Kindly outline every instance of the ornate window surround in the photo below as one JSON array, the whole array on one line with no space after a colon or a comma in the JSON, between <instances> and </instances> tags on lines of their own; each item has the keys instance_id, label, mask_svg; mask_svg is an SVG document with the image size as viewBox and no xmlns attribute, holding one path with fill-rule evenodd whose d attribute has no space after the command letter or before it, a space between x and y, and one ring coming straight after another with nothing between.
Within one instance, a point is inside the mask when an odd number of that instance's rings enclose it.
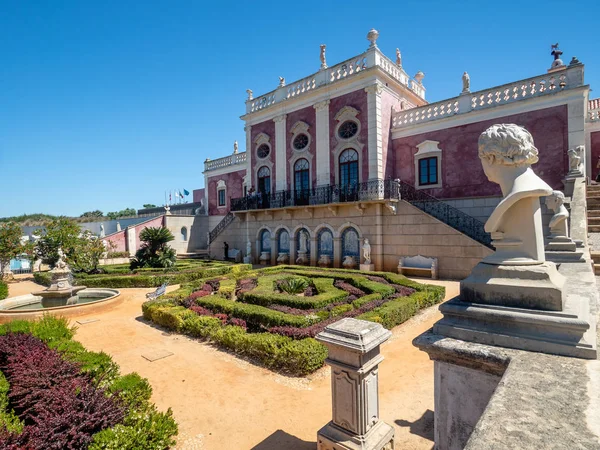
<instances>
[{"instance_id":1,"label":"ornate window surround","mask_svg":"<svg viewBox=\"0 0 600 450\"><path fill-rule=\"evenodd\" d=\"M350 106L345 106L340 109L334 118L338 122L336 125L334 131L334 135L339 142L351 142L357 139L361 132L361 122L356 116L361 112L356 109ZM349 120L355 122L358 126L356 134L350 138L344 139L339 136L339 129L342 124Z\"/></svg>"},{"instance_id":2,"label":"ornate window surround","mask_svg":"<svg viewBox=\"0 0 600 450\"><path fill-rule=\"evenodd\" d=\"M334 184L339 184L339 156L344 150L350 148L358 152L359 183L363 181L362 178L363 156L363 149L365 145L359 141L362 123L356 116L361 112L350 106L345 106L336 113L334 119L338 122L336 125L334 131L334 135L338 143L332 150L332 155L334 159ZM347 120L351 120L357 123L358 127L358 131L352 138L346 139L340 138L338 134L339 127Z\"/></svg>"},{"instance_id":3,"label":"ornate window surround","mask_svg":"<svg viewBox=\"0 0 600 450\"><path fill-rule=\"evenodd\" d=\"M187 242L188 240L188 231L186 226L182 226L180 231L180 235L183 242Z\"/></svg>"},{"instance_id":4,"label":"ornate window surround","mask_svg":"<svg viewBox=\"0 0 600 450\"><path fill-rule=\"evenodd\" d=\"M254 142L254 152L258 161L266 161L271 159L272 151L273 151L272 146L270 140L270 136L263 132L261 132L255 137ZM258 148L265 143L269 148L269 155L264 158L260 158L258 155Z\"/></svg>"},{"instance_id":5,"label":"ornate window surround","mask_svg":"<svg viewBox=\"0 0 600 450\"><path fill-rule=\"evenodd\" d=\"M312 137L309 131L309 125L305 122L301 121L297 121L290 130L291 136L292 134L289 145L291 149L295 152L302 153L310 151L310 147L312 143ZM308 138L308 144L302 149L296 149L294 146L294 141L296 137L301 134L305 134Z\"/></svg>"},{"instance_id":6,"label":"ornate window surround","mask_svg":"<svg viewBox=\"0 0 600 450\"><path fill-rule=\"evenodd\" d=\"M259 159L256 163L254 167L253 173L255 182L252 186L254 187L256 192L258 192L258 172L261 168L265 166L269 169L270 173L271 192L273 192L275 184L274 185L273 168L274 164L270 159L266 159L262 160Z\"/></svg>"},{"instance_id":7,"label":"ornate window surround","mask_svg":"<svg viewBox=\"0 0 600 450\"><path fill-rule=\"evenodd\" d=\"M313 163L313 154L309 153L306 153L303 151L293 153L289 161L289 166L290 182L289 189L294 189L294 182L295 172L294 167L297 161L301 159L307 159L309 166L309 184L312 189Z\"/></svg>"},{"instance_id":8,"label":"ornate window surround","mask_svg":"<svg viewBox=\"0 0 600 450\"><path fill-rule=\"evenodd\" d=\"M439 143L438 141L426 140L416 146L418 150L414 157L415 177L415 189L424 189L439 188L443 187L442 172L441 170L442 166L442 149L438 148ZM419 174L419 160L432 157L437 157L437 183L435 184L420 185Z\"/></svg>"},{"instance_id":9,"label":"ornate window surround","mask_svg":"<svg viewBox=\"0 0 600 450\"><path fill-rule=\"evenodd\" d=\"M217 200L216 205L217 203L217 208L221 209L225 209L227 206L227 189L225 181L221 179L217 183L216 190ZM219 205L219 193L221 190L225 192L224 196L224 200L225 200L223 205Z\"/></svg>"},{"instance_id":10,"label":"ornate window surround","mask_svg":"<svg viewBox=\"0 0 600 450\"><path fill-rule=\"evenodd\" d=\"M339 158L342 152L347 149L351 149L355 150L358 154L358 180L360 184L363 181L362 178L363 152L364 144L359 143L358 141L354 142L350 141L341 141L335 148L333 152L334 159L335 183L337 186L340 182L339 175L339 166L340 168Z\"/></svg>"}]
</instances>

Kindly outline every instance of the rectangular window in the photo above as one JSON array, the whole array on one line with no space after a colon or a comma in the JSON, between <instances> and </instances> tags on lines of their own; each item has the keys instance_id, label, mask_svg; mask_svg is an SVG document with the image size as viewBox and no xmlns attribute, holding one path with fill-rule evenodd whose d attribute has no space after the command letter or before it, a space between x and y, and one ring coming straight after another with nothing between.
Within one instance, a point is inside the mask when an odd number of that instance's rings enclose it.
<instances>
[{"instance_id":1,"label":"rectangular window","mask_svg":"<svg viewBox=\"0 0 600 450\"><path fill-rule=\"evenodd\" d=\"M219 191L218 189L218 206L225 206L225 191L224 189L220 189Z\"/></svg>"},{"instance_id":2,"label":"rectangular window","mask_svg":"<svg viewBox=\"0 0 600 450\"><path fill-rule=\"evenodd\" d=\"M429 158L424 158L419 160L419 185L433 185L438 184L438 157L431 157Z\"/></svg>"}]
</instances>

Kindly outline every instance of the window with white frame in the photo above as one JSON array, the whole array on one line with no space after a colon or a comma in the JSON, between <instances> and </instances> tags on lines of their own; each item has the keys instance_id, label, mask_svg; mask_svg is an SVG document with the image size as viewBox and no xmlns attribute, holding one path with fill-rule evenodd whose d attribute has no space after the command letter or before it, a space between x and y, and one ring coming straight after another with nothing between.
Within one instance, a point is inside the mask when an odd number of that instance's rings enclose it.
<instances>
[{"instance_id":1,"label":"window with white frame","mask_svg":"<svg viewBox=\"0 0 600 450\"><path fill-rule=\"evenodd\" d=\"M226 188L224 180L220 180L217 184L217 206L220 207L225 207L226 205Z\"/></svg>"},{"instance_id":2,"label":"window with white frame","mask_svg":"<svg viewBox=\"0 0 600 450\"><path fill-rule=\"evenodd\" d=\"M442 187L442 174L441 167L442 151L438 146L440 142L427 140L417 145L418 150L414 157L415 167L415 186L417 189L436 188Z\"/></svg>"}]
</instances>

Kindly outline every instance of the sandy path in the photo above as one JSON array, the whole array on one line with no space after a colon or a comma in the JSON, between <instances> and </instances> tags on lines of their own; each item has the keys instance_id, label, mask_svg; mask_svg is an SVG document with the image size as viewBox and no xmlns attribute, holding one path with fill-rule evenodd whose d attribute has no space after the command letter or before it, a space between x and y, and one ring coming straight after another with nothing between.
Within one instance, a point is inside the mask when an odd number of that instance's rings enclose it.
<instances>
[{"instance_id":1,"label":"sandy path","mask_svg":"<svg viewBox=\"0 0 600 450\"><path fill-rule=\"evenodd\" d=\"M148 289L121 289L125 301L110 311L77 318L96 318L101 320L80 326L75 337L89 349L108 352L121 367L123 373L134 371L149 379L154 389L153 399L161 410L171 406L180 428L178 449L204 449L307 450L316 448L316 431L331 419L331 396L329 368L324 368L307 378L291 378L276 374L198 341L156 328L141 319L141 304ZM431 449L433 445L433 364L426 355L412 346L411 340L442 317L434 306L395 329L392 338L381 348L385 359L380 368L380 414L383 420L396 426L396 449ZM172 356L151 363L140 355L155 350L172 351ZM436 282L447 286L447 299L458 292L458 282ZM16 284L10 284L11 296L16 294Z\"/></svg>"}]
</instances>

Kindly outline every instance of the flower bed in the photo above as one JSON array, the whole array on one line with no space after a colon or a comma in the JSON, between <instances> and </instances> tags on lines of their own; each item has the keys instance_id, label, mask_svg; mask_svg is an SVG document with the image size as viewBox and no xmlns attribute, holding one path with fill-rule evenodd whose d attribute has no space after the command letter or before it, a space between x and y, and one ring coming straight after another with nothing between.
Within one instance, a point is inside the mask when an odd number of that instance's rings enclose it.
<instances>
[{"instance_id":1,"label":"flower bed","mask_svg":"<svg viewBox=\"0 0 600 450\"><path fill-rule=\"evenodd\" d=\"M150 401L151 388L146 380L134 373L121 376L115 363L104 353L88 352L79 342L71 340L75 331L68 327L65 320L47 316L38 322L16 321L0 326L0 448L7 449L137 449L165 449L174 444L173 437L178 432L170 409L165 413L160 413Z\"/></svg>"},{"instance_id":2,"label":"flower bed","mask_svg":"<svg viewBox=\"0 0 600 450\"><path fill-rule=\"evenodd\" d=\"M405 321L421 309L432 305L444 299L443 287L420 284L393 273L352 271L333 269L322 269L292 266L279 266L220 278L192 283L159 300L147 302L143 305L144 318L169 329L212 341L216 344L258 361L271 368L297 375L305 375L321 367L326 357L326 349L313 338L328 325L347 316L379 322L389 329ZM303 287L304 283L310 284L298 294L285 293L280 287L292 284Z\"/></svg>"}]
</instances>

